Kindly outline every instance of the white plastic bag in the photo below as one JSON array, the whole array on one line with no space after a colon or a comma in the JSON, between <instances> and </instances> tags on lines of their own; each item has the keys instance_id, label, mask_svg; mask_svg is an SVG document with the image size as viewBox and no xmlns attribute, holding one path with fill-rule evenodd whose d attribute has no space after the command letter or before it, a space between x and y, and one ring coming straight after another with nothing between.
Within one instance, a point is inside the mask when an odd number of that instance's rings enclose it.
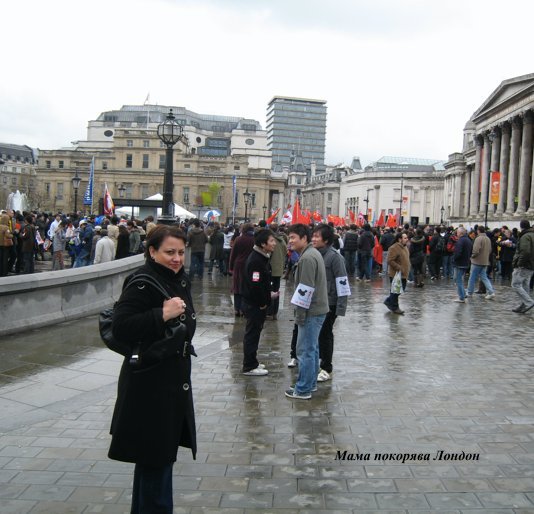
<instances>
[{"instance_id":1,"label":"white plastic bag","mask_svg":"<svg viewBox=\"0 0 534 514\"><path fill-rule=\"evenodd\" d=\"M394 294L401 294L404 292L402 286L402 275L400 271L397 271L391 283L391 285L390 292Z\"/></svg>"}]
</instances>

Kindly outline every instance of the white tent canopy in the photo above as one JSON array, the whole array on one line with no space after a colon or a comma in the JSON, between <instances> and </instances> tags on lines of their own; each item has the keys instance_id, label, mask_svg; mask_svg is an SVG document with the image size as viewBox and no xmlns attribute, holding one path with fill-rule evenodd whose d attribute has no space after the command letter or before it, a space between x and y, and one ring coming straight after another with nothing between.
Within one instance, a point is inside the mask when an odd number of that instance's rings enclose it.
<instances>
[{"instance_id":1,"label":"white tent canopy","mask_svg":"<svg viewBox=\"0 0 534 514\"><path fill-rule=\"evenodd\" d=\"M182 219L186 219L195 218L195 214L192 213L174 202L174 215ZM162 194L158 193L144 199L146 200L156 200L160 201L163 199ZM161 208L157 208L157 216L159 217L161 214Z\"/></svg>"}]
</instances>

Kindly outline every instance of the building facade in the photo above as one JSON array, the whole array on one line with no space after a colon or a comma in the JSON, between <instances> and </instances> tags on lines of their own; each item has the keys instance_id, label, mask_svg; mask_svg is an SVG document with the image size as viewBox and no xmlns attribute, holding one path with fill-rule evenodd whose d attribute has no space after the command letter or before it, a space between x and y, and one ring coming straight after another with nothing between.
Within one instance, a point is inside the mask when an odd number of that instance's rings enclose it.
<instances>
[{"instance_id":1,"label":"building facade","mask_svg":"<svg viewBox=\"0 0 534 514\"><path fill-rule=\"evenodd\" d=\"M28 146L3 143L0 143L0 208L6 208L9 195L17 190L26 195L30 207L39 207L40 199L40 192L38 188L36 173L35 168L37 161L37 152Z\"/></svg>"},{"instance_id":2,"label":"building facade","mask_svg":"<svg viewBox=\"0 0 534 514\"><path fill-rule=\"evenodd\" d=\"M243 193L248 190L251 195L248 210L248 219L262 219L264 206L268 211L283 205L285 178L271 176L271 162L266 143L266 135L258 123L252 120L192 114L184 109L173 107L174 112L178 121L187 123L183 128L190 144L178 143L174 149L174 202L201 216L210 209L217 208L222 213L221 220L233 218L234 176L237 209L235 215L238 220L244 217ZM76 141L74 148L41 151L37 172L47 201L45 205L48 210L73 211L75 192L72 186L72 177L77 173L82 179L78 194L78 210L82 205L82 198L88 181L91 159L95 158L95 175L94 190L95 204L103 195L105 183L114 199L120 198L120 193L132 203L162 191L165 162L165 148L157 136L157 125L165 120L169 107L153 106L125 106L121 110L102 113L97 120L89 122L87 141ZM207 123L212 123L210 131Z\"/></svg>"},{"instance_id":3,"label":"building facade","mask_svg":"<svg viewBox=\"0 0 534 514\"><path fill-rule=\"evenodd\" d=\"M533 168L534 134L534 73L504 80L472 116L465 126L462 152L453 153L446 164L445 187L446 216L454 223L481 221L487 218L489 226L507 224L515 227L521 218L534 219L534 172Z\"/></svg>"},{"instance_id":4,"label":"building facade","mask_svg":"<svg viewBox=\"0 0 534 514\"><path fill-rule=\"evenodd\" d=\"M267 131L268 147L272 155L272 169L278 172L290 166L292 157L295 152L301 156L306 170L310 172L312 163L314 161L317 173L323 173L325 168L326 125L327 113L326 101L276 96L268 103L267 114Z\"/></svg>"},{"instance_id":5,"label":"building facade","mask_svg":"<svg viewBox=\"0 0 534 514\"><path fill-rule=\"evenodd\" d=\"M356 172L342 177L341 182L339 202L339 211L341 215L347 216L349 209L356 214L361 213L367 216L369 221L376 221L383 210L386 215L402 216L402 222L413 225L428 224L438 224L443 221L443 213L441 209L443 202L443 179L444 169L442 161L424 159L397 157L383 157L377 161L365 167L363 171Z\"/></svg>"}]
</instances>

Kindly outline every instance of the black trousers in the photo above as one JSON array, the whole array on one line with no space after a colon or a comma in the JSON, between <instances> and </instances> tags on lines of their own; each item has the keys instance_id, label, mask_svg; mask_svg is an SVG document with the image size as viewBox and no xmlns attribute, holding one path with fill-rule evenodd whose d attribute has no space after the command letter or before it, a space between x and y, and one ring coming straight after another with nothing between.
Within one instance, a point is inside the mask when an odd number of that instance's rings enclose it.
<instances>
[{"instance_id":1,"label":"black trousers","mask_svg":"<svg viewBox=\"0 0 534 514\"><path fill-rule=\"evenodd\" d=\"M336 305L333 306L329 306L329 310L323 323L319 336L319 346L320 368L329 373L331 373L333 369L332 362L334 343L333 326L337 317L336 312Z\"/></svg>"},{"instance_id":2,"label":"black trousers","mask_svg":"<svg viewBox=\"0 0 534 514\"><path fill-rule=\"evenodd\" d=\"M253 306L247 303L243 298L241 305L247 321L244 335L243 346L243 351L244 355L243 362L243 372L249 371L258 367L259 363L257 359L257 352L261 333L266 317L267 309L260 309L259 307Z\"/></svg>"},{"instance_id":3,"label":"black trousers","mask_svg":"<svg viewBox=\"0 0 534 514\"><path fill-rule=\"evenodd\" d=\"M387 301L390 307L394 310L400 309L399 308L399 298L400 294L390 293L389 298L388 296ZM402 283L402 288L404 292L406 289L407 280L403 278L401 279ZM393 277L390 277L390 285L393 280Z\"/></svg>"},{"instance_id":4,"label":"black trousers","mask_svg":"<svg viewBox=\"0 0 534 514\"><path fill-rule=\"evenodd\" d=\"M296 349L297 340L298 334L298 325L295 323L293 328L291 344L290 357L295 359L297 358Z\"/></svg>"},{"instance_id":5,"label":"black trousers","mask_svg":"<svg viewBox=\"0 0 534 514\"><path fill-rule=\"evenodd\" d=\"M151 467L139 464L135 465L133 488L132 497L131 514L173 514L172 468L173 463L161 467Z\"/></svg>"}]
</instances>

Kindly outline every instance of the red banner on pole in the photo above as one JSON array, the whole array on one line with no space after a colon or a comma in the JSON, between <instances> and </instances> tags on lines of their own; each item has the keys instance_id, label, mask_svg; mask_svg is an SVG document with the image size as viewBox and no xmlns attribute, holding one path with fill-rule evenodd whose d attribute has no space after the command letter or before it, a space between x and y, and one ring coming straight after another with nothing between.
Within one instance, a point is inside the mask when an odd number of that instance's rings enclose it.
<instances>
[{"instance_id":1,"label":"red banner on pole","mask_svg":"<svg viewBox=\"0 0 534 514\"><path fill-rule=\"evenodd\" d=\"M490 177L490 204L495 204L495 205L499 203L500 191L500 171L492 171Z\"/></svg>"}]
</instances>

